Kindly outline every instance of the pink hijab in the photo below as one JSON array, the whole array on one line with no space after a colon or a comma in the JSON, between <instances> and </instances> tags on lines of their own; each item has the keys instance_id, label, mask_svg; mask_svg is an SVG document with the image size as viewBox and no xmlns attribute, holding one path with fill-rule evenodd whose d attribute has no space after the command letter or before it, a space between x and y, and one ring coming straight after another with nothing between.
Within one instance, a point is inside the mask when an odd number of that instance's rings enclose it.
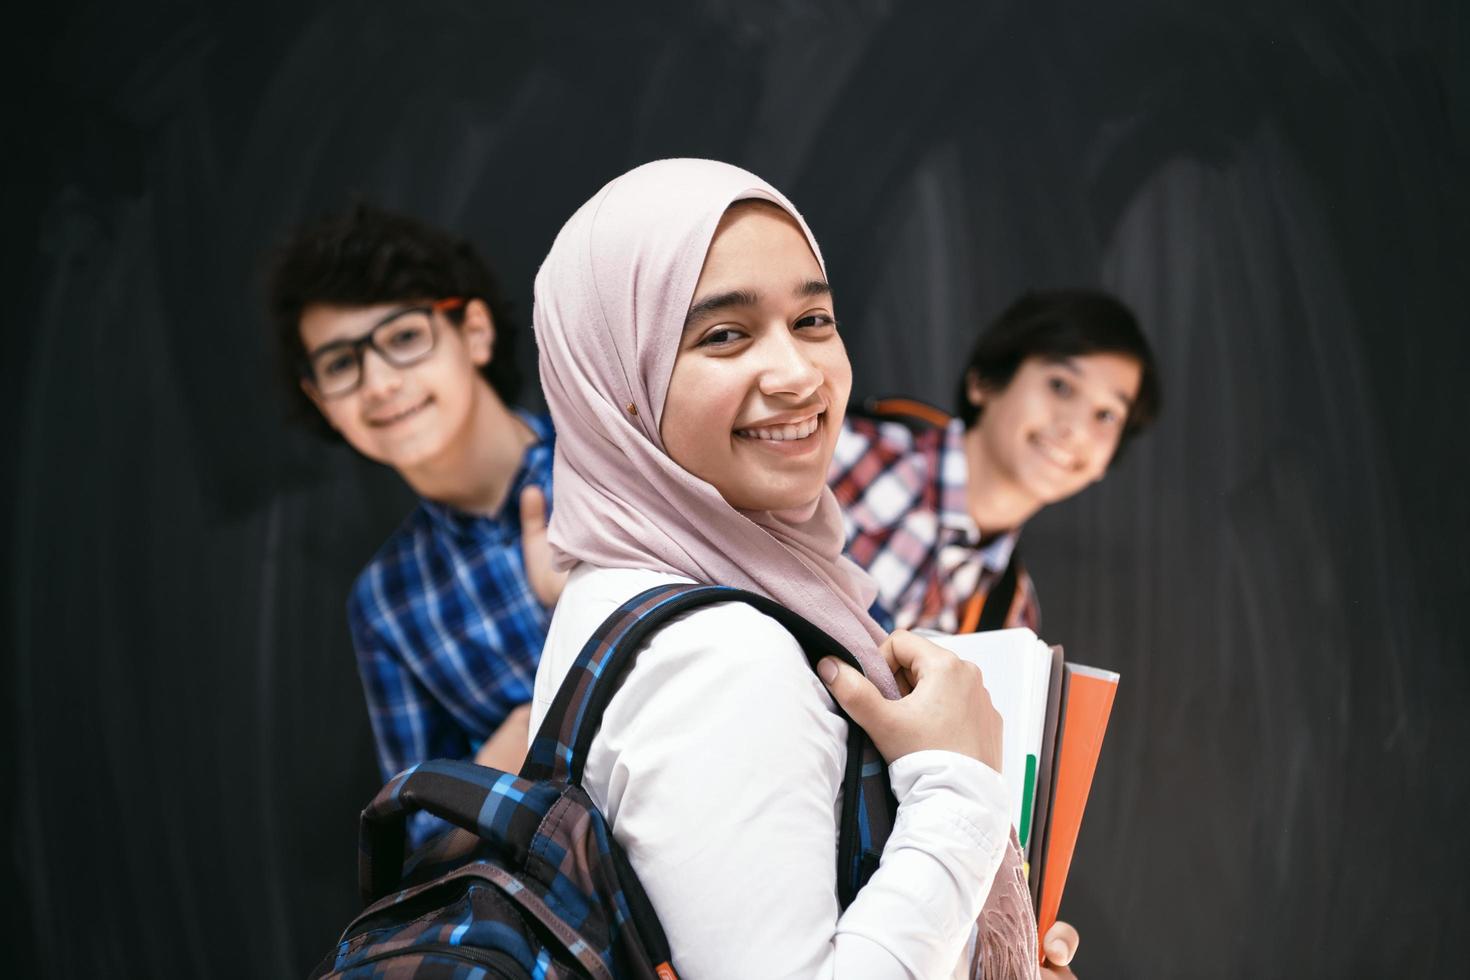
<instances>
[{"instance_id":1,"label":"pink hijab","mask_svg":"<svg viewBox=\"0 0 1470 980\"><path fill-rule=\"evenodd\" d=\"M597 566L652 569L757 592L785 604L828 632L856 656L870 679L890 698L898 696L893 674L875 647L885 634L866 612L876 592L868 576L842 555L845 534L835 497L825 488L812 514L736 511L713 486L674 463L661 445L659 426L685 318L715 229L730 204L750 198L772 202L795 217L820 265L821 252L801 216L783 195L755 175L722 162L675 158L646 164L612 180L567 220L536 277L534 315L541 379L557 432L553 476L555 500L549 534L555 561L564 569L582 560Z\"/></svg>"},{"instance_id":2,"label":"pink hijab","mask_svg":"<svg viewBox=\"0 0 1470 980\"><path fill-rule=\"evenodd\" d=\"M647 164L614 179L578 210L561 230L536 278L534 318L542 383L557 431L553 478L555 501L549 534L555 560L564 569L582 560L603 567L647 568L750 590L778 600L823 628L856 656L868 677L891 699L899 694L891 671L876 649L885 634L866 613L876 591L869 577L841 554L845 537L837 502L825 488L812 515L736 511L713 486L687 472L664 452L658 426L687 310L717 225L727 208L738 200L759 199L774 203L795 217L825 274L821 253L805 222L786 198L758 177L725 163L676 158ZM1037 974L1036 926L1014 833L979 920L979 955L971 964L973 978L1034 978Z\"/></svg>"}]
</instances>

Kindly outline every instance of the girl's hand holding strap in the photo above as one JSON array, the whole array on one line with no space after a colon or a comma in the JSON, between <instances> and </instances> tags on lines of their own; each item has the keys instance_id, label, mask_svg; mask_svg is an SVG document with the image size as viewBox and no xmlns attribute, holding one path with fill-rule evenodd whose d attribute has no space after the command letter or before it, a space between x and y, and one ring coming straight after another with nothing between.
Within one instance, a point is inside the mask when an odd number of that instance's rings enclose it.
<instances>
[{"instance_id":1,"label":"girl's hand holding strap","mask_svg":"<svg viewBox=\"0 0 1470 980\"><path fill-rule=\"evenodd\" d=\"M888 701L862 673L830 656L819 663L817 671L833 697L855 723L864 729L889 765L908 754L927 749L952 751L976 759L997 772L1001 769L1003 737L1002 720L991 701L979 668L924 638L905 631L894 631L880 649L893 667L901 689L906 692L899 700Z\"/></svg>"}]
</instances>

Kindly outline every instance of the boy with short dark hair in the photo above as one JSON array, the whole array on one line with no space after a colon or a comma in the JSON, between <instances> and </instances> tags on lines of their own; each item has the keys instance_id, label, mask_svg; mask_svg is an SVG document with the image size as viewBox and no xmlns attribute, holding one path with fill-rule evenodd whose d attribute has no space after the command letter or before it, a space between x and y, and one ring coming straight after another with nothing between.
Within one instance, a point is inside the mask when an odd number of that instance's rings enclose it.
<instances>
[{"instance_id":1,"label":"boy with short dark hair","mask_svg":"<svg viewBox=\"0 0 1470 980\"><path fill-rule=\"evenodd\" d=\"M891 615L896 628L931 628L952 633L1013 626L1039 627L1039 601L1015 550L1023 523L1044 506L1063 500L1102 478L1125 444L1151 424L1160 409L1159 385L1152 352L1132 313L1117 298L1093 289L1034 291L1017 299L978 339L959 383L955 418L925 407L879 402L867 417L850 413L834 458L829 480L845 513L850 554L879 584L878 606ZM912 415L929 416L913 426Z\"/></svg>"},{"instance_id":2,"label":"boy with short dark hair","mask_svg":"<svg viewBox=\"0 0 1470 980\"><path fill-rule=\"evenodd\" d=\"M361 454L395 469L422 499L357 578L348 603L348 618L384 778L433 757L466 758L514 772L525 754L528 700L559 581L544 560L546 547L523 547L523 537L540 546L550 489L553 437L549 419L510 407L520 384L512 353L515 329L491 271L468 241L404 216L361 204L301 228L277 254L270 282L270 304L279 335L283 374L301 413L328 437L341 437ZM444 825L425 815L410 827L415 844Z\"/></svg>"}]
</instances>

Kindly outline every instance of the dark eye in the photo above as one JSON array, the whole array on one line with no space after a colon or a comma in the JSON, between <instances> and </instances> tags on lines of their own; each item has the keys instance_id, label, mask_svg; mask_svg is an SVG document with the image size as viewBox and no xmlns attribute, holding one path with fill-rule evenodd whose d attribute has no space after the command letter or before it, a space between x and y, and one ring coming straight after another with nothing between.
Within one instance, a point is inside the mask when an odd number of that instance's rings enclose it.
<instances>
[{"instance_id":1,"label":"dark eye","mask_svg":"<svg viewBox=\"0 0 1470 980\"><path fill-rule=\"evenodd\" d=\"M837 327L837 320L826 313L816 313L804 316L795 321L794 328L803 329Z\"/></svg>"},{"instance_id":2,"label":"dark eye","mask_svg":"<svg viewBox=\"0 0 1470 980\"><path fill-rule=\"evenodd\" d=\"M342 351L329 356L318 364L318 371L324 377L334 377L348 373L355 368L355 357L349 351Z\"/></svg>"},{"instance_id":3,"label":"dark eye","mask_svg":"<svg viewBox=\"0 0 1470 980\"><path fill-rule=\"evenodd\" d=\"M409 348L421 345L425 334L425 329L418 325L399 327L393 330L388 339L388 345L397 348Z\"/></svg>"},{"instance_id":4,"label":"dark eye","mask_svg":"<svg viewBox=\"0 0 1470 980\"><path fill-rule=\"evenodd\" d=\"M1096 417L1098 421L1106 425L1113 425L1120 421L1121 417L1118 412L1111 409L1101 409L1096 412Z\"/></svg>"},{"instance_id":5,"label":"dark eye","mask_svg":"<svg viewBox=\"0 0 1470 980\"><path fill-rule=\"evenodd\" d=\"M1073 392L1073 386L1064 378L1058 376L1054 376L1048 379L1049 388L1056 394L1063 397L1070 396Z\"/></svg>"},{"instance_id":6,"label":"dark eye","mask_svg":"<svg viewBox=\"0 0 1470 980\"><path fill-rule=\"evenodd\" d=\"M744 336L742 332L732 327L719 327L710 331L702 337L696 346L701 347L713 347L726 345L734 342Z\"/></svg>"}]
</instances>

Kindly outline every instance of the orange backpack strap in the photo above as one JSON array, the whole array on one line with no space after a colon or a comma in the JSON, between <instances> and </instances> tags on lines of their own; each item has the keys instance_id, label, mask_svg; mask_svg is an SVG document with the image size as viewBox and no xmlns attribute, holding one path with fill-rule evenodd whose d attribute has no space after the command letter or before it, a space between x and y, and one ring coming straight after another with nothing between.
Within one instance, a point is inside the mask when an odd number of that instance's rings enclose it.
<instances>
[{"instance_id":1,"label":"orange backpack strap","mask_svg":"<svg viewBox=\"0 0 1470 980\"><path fill-rule=\"evenodd\" d=\"M1018 550L1013 552L1009 563L999 578L989 590L977 590L963 606L958 630L960 634L1001 629L1005 628L1017 594L1021 565Z\"/></svg>"},{"instance_id":2,"label":"orange backpack strap","mask_svg":"<svg viewBox=\"0 0 1470 980\"><path fill-rule=\"evenodd\" d=\"M887 397L869 397L850 410L853 414L878 420L897 421L914 429L927 428L944 428L952 418L947 412L920 400L902 396Z\"/></svg>"}]
</instances>

